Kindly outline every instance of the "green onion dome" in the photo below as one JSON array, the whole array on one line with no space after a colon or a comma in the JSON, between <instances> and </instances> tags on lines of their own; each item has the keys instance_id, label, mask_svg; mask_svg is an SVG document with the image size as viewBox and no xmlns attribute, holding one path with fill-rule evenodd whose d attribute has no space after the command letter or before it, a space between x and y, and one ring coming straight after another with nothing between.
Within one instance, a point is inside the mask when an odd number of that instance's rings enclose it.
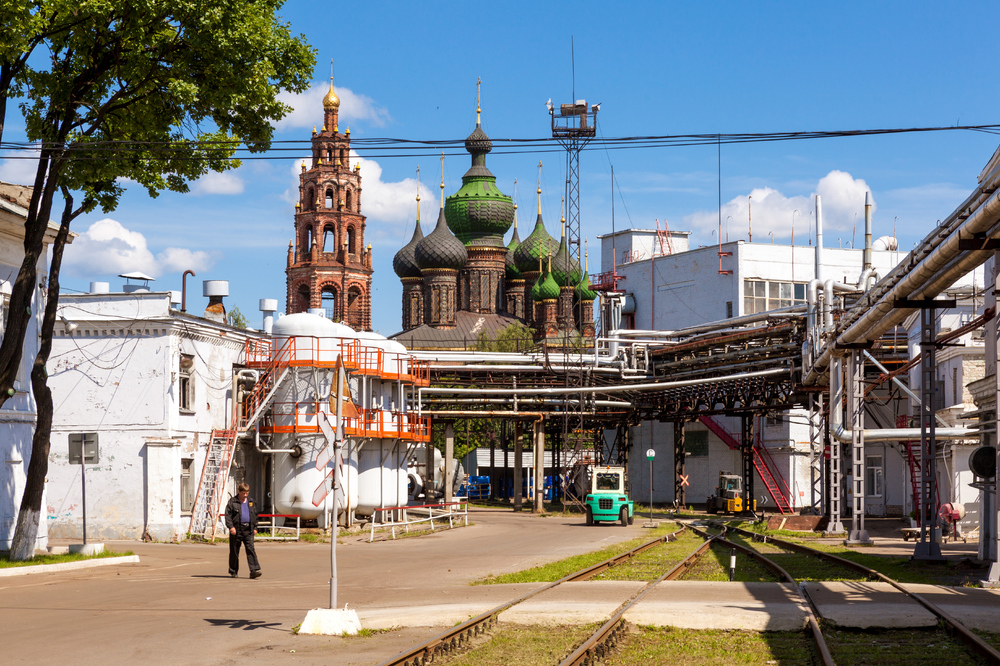
<instances>
[{"instance_id":1,"label":"green onion dome","mask_svg":"<svg viewBox=\"0 0 1000 666\"><path fill-rule=\"evenodd\" d=\"M579 263L573 259L568 249L565 232L565 222L563 219L563 231L558 250L552 260L553 269L552 270L554 278L560 287L572 287L577 285L580 281L581 273Z\"/></svg>"},{"instance_id":2,"label":"green onion dome","mask_svg":"<svg viewBox=\"0 0 1000 666\"><path fill-rule=\"evenodd\" d=\"M551 265L551 255L549 255L548 268L543 275L539 275L537 298L533 293L533 299L537 301L552 300L557 300L560 296L560 288L553 276Z\"/></svg>"},{"instance_id":3,"label":"green onion dome","mask_svg":"<svg viewBox=\"0 0 1000 666\"><path fill-rule=\"evenodd\" d=\"M557 251L558 246L545 229L541 214L539 212L534 229L529 236L520 243L514 254L515 267L522 273L533 272L539 260Z\"/></svg>"},{"instance_id":4,"label":"green onion dome","mask_svg":"<svg viewBox=\"0 0 1000 666\"><path fill-rule=\"evenodd\" d=\"M584 272L583 277L579 284L575 287L575 292L580 301L591 302L598 296L591 288L591 284L588 272Z\"/></svg>"},{"instance_id":5,"label":"green onion dome","mask_svg":"<svg viewBox=\"0 0 1000 666\"><path fill-rule=\"evenodd\" d=\"M399 278L417 277L421 277L421 273L419 268L416 263L415 254L415 249L418 243L424 238L419 219L418 218L412 238L406 245L397 252L393 259L393 269Z\"/></svg>"},{"instance_id":6,"label":"green onion dome","mask_svg":"<svg viewBox=\"0 0 1000 666\"><path fill-rule=\"evenodd\" d=\"M441 208L435 229L416 245L414 253L416 264L421 271L428 269L449 269L458 270L464 267L468 260L468 255L464 246L449 230L444 209Z\"/></svg>"},{"instance_id":7,"label":"green onion dome","mask_svg":"<svg viewBox=\"0 0 1000 666\"><path fill-rule=\"evenodd\" d=\"M465 142L465 147L472 157L472 165L462 178L462 187L446 200L445 209L449 226L460 241L467 245L486 245L503 247L502 239L511 225L514 214L512 198L502 193L496 186L496 179L486 166L486 154L492 150L492 143L478 123L475 129Z\"/></svg>"}]
</instances>

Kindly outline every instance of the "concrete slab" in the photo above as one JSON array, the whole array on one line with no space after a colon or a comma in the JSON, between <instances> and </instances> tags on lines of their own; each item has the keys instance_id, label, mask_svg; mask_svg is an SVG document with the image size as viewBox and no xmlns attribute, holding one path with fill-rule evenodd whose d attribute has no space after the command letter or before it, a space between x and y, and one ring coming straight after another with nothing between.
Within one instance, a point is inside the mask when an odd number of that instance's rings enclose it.
<instances>
[{"instance_id":1,"label":"concrete slab","mask_svg":"<svg viewBox=\"0 0 1000 666\"><path fill-rule=\"evenodd\" d=\"M937 618L916 602L886 583L876 582L822 582L805 584L806 589L823 618L841 627L864 629L873 627L896 628L931 627L937 625Z\"/></svg>"},{"instance_id":2,"label":"concrete slab","mask_svg":"<svg viewBox=\"0 0 1000 666\"><path fill-rule=\"evenodd\" d=\"M912 592L918 594L970 628L979 629L1000 634L1000 590L976 588L907 584L905 587Z\"/></svg>"},{"instance_id":3,"label":"concrete slab","mask_svg":"<svg viewBox=\"0 0 1000 666\"><path fill-rule=\"evenodd\" d=\"M735 629L785 631L801 630L806 624L807 612L793 585L782 583L748 583L692 581L671 581L662 583L648 593L625 614L625 619L636 624L648 626L668 626L692 629Z\"/></svg>"},{"instance_id":4,"label":"concrete slab","mask_svg":"<svg viewBox=\"0 0 1000 666\"><path fill-rule=\"evenodd\" d=\"M362 628L374 630L394 629L400 627L440 627L453 626L494 608L500 604L470 602L468 603L440 604L387 608L360 609L358 613Z\"/></svg>"},{"instance_id":5,"label":"concrete slab","mask_svg":"<svg viewBox=\"0 0 1000 666\"><path fill-rule=\"evenodd\" d=\"M519 624L538 624L559 625L592 623L605 620L627 600L646 585L642 582L620 581L585 581L566 583L546 591L500 614L498 621Z\"/></svg>"}]
</instances>

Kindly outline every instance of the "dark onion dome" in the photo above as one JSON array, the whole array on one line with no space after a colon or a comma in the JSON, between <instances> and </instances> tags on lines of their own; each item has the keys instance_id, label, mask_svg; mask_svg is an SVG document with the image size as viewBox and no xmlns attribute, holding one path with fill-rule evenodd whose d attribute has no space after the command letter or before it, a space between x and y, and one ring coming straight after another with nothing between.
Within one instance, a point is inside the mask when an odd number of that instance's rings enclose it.
<instances>
[{"instance_id":1,"label":"dark onion dome","mask_svg":"<svg viewBox=\"0 0 1000 666\"><path fill-rule=\"evenodd\" d=\"M588 272L584 271L582 279L575 289L575 293L580 300L586 302L591 302L598 296L591 288L591 284Z\"/></svg>"},{"instance_id":2,"label":"dark onion dome","mask_svg":"<svg viewBox=\"0 0 1000 666\"><path fill-rule=\"evenodd\" d=\"M520 244L516 223L516 205L515 208L515 215L513 235L507 246L508 250L505 256L506 276L507 279L522 279L523 275L517 268L514 259L514 253Z\"/></svg>"},{"instance_id":3,"label":"dark onion dome","mask_svg":"<svg viewBox=\"0 0 1000 666\"><path fill-rule=\"evenodd\" d=\"M456 193L446 199L445 209L449 226L460 241L467 245L482 245L503 247L502 239L511 225L514 214L512 199L497 188L496 179L485 165L486 154L492 150L492 143L477 121L476 128L465 141L465 147L472 157L472 165L462 178L463 185Z\"/></svg>"},{"instance_id":4,"label":"dark onion dome","mask_svg":"<svg viewBox=\"0 0 1000 666\"><path fill-rule=\"evenodd\" d=\"M419 268L416 263L415 254L415 249L418 243L424 238L419 219L418 218L412 238L406 245L397 252L393 259L393 269L399 278L412 278L421 277L421 273Z\"/></svg>"},{"instance_id":5,"label":"dark onion dome","mask_svg":"<svg viewBox=\"0 0 1000 666\"><path fill-rule=\"evenodd\" d=\"M516 268L523 273L533 272L536 268L539 260L544 258L550 254L557 252L558 247L555 241L545 230L541 214L539 213L535 226L530 235L521 242L514 254L514 260Z\"/></svg>"},{"instance_id":6,"label":"dark onion dome","mask_svg":"<svg viewBox=\"0 0 1000 666\"><path fill-rule=\"evenodd\" d=\"M449 269L458 270L465 266L468 260L468 255L464 246L449 230L444 209L441 208L435 229L415 246L415 262L421 271L428 269Z\"/></svg>"},{"instance_id":7,"label":"dark onion dome","mask_svg":"<svg viewBox=\"0 0 1000 666\"><path fill-rule=\"evenodd\" d=\"M563 218L562 231L562 235L558 250L553 258L552 263L553 267L552 271L554 279L560 287L574 287L579 283L581 275L579 263L573 259L568 249L565 231L565 221Z\"/></svg>"}]
</instances>

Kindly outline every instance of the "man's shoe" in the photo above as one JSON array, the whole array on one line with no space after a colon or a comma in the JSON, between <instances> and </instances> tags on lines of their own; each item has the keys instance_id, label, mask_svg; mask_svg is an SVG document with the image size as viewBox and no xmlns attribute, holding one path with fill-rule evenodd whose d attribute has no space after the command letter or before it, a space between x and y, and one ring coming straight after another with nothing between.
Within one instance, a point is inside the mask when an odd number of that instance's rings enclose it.
<instances>
[{"instance_id":1,"label":"man's shoe","mask_svg":"<svg viewBox=\"0 0 1000 666\"><path fill-rule=\"evenodd\" d=\"M232 578L236 578L238 574L234 572L230 572L231 579Z\"/></svg>"},{"instance_id":2,"label":"man's shoe","mask_svg":"<svg viewBox=\"0 0 1000 666\"><path fill-rule=\"evenodd\" d=\"M259 570L250 573L250 579L254 579L258 578L262 576L262 572Z\"/></svg>"}]
</instances>

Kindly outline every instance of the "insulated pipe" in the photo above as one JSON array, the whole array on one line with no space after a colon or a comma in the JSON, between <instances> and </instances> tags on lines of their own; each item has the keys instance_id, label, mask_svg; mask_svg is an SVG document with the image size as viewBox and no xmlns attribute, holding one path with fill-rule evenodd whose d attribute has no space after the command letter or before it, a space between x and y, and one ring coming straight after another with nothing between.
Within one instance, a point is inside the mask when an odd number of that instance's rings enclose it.
<instances>
[{"instance_id":1,"label":"insulated pipe","mask_svg":"<svg viewBox=\"0 0 1000 666\"><path fill-rule=\"evenodd\" d=\"M883 281L893 280L874 295L877 300L873 305L856 306L857 318L836 340L842 344L874 339L906 318L913 310L893 307L896 298L933 298L967 272L986 261L982 252L963 252L958 249L959 238L990 230L1000 217L1000 190L997 190L962 223L938 243L933 243L933 249L921 248L919 262L908 267L898 267ZM805 379L805 383L813 383L820 377L815 367L825 367L832 353L832 345L827 345Z\"/></svg>"},{"instance_id":2,"label":"insulated pipe","mask_svg":"<svg viewBox=\"0 0 1000 666\"><path fill-rule=\"evenodd\" d=\"M834 280L831 279L824 282L824 309L822 332L832 331L834 327L833 316L834 284Z\"/></svg>"},{"instance_id":3,"label":"insulated pipe","mask_svg":"<svg viewBox=\"0 0 1000 666\"><path fill-rule=\"evenodd\" d=\"M723 329L734 328L753 323L764 321L777 315L789 313L806 313L806 305L793 305L765 312L742 316L671 331L646 331L640 332L636 331L616 330L611 333L625 338L631 334L641 333L646 337L661 337L680 338Z\"/></svg>"},{"instance_id":4,"label":"insulated pipe","mask_svg":"<svg viewBox=\"0 0 1000 666\"><path fill-rule=\"evenodd\" d=\"M809 331L813 331L818 325L817 311L818 289L822 286L822 282L818 279L811 279L807 286L807 326Z\"/></svg>"},{"instance_id":5,"label":"insulated pipe","mask_svg":"<svg viewBox=\"0 0 1000 666\"><path fill-rule=\"evenodd\" d=\"M865 223L864 249L863 252L863 272L872 269L872 217L870 197L870 192L866 191L864 211Z\"/></svg>"},{"instance_id":6,"label":"insulated pipe","mask_svg":"<svg viewBox=\"0 0 1000 666\"><path fill-rule=\"evenodd\" d=\"M473 395L556 395L586 393L613 393L627 391L643 392L648 391L657 391L713 383L770 376L790 373L788 368L781 368L743 373L721 377L715 377L691 380L610 386L559 388L514 389L506 388L489 389L455 388L432 388L424 387L418 388L418 396L424 394Z\"/></svg>"},{"instance_id":7,"label":"insulated pipe","mask_svg":"<svg viewBox=\"0 0 1000 666\"><path fill-rule=\"evenodd\" d=\"M822 214L821 197L817 194L815 197L816 237L815 262L815 270L814 277L819 280L823 279L823 273L822 269L823 261L823 227Z\"/></svg>"}]
</instances>

